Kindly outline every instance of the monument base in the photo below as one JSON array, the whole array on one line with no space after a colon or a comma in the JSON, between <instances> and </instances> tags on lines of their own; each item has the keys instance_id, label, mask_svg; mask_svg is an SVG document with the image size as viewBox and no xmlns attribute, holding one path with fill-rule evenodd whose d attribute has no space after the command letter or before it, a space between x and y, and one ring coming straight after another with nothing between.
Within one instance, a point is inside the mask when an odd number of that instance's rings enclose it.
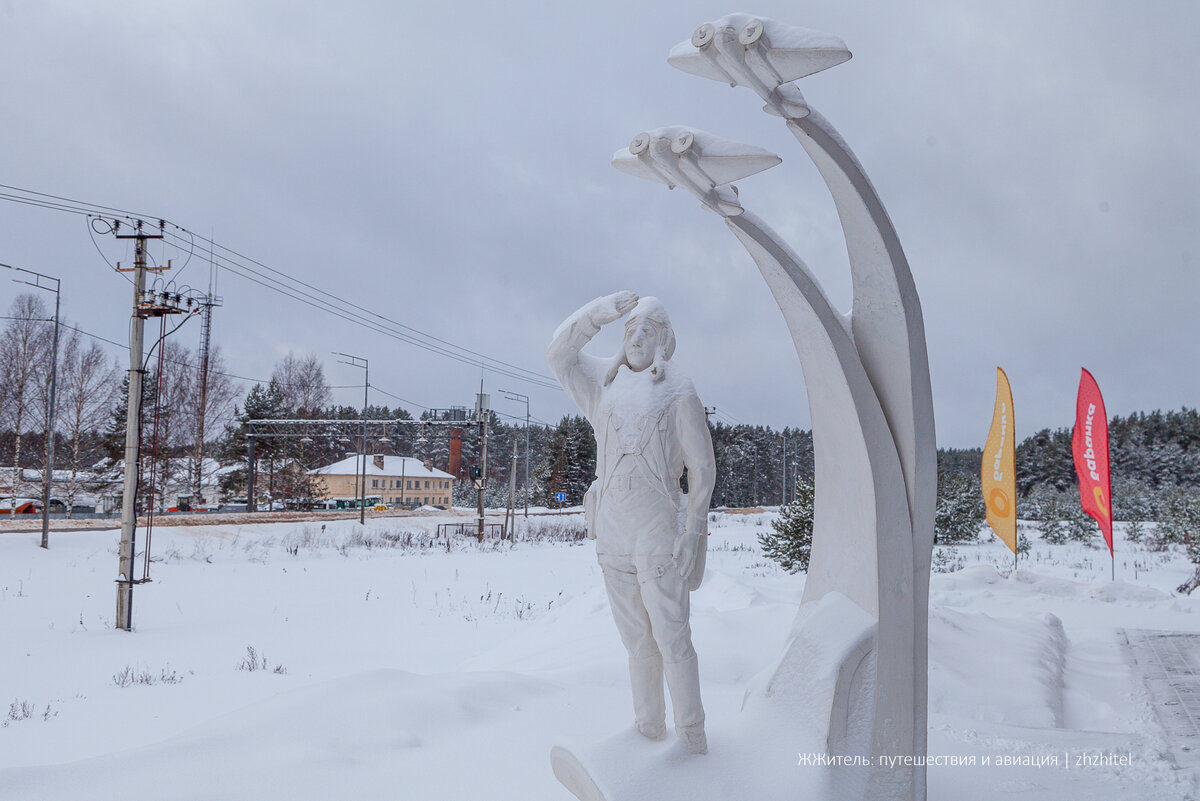
<instances>
[{"instance_id":1,"label":"monument base","mask_svg":"<svg viewBox=\"0 0 1200 801\"><path fill-rule=\"evenodd\" d=\"M591 745L552 748L550 758L555 777L581 801L693 801L698 798L752 798L758 800L864 798L874 770L864 761L870 754L870 701L874 675L874 619L839 593L833 593L801 607L792 633L779 663L750 684L740 713L725 726L707 728L709 754L692 756L672 732L660 743L643 737L633 728Z\"/></svg>"}]
</instances>

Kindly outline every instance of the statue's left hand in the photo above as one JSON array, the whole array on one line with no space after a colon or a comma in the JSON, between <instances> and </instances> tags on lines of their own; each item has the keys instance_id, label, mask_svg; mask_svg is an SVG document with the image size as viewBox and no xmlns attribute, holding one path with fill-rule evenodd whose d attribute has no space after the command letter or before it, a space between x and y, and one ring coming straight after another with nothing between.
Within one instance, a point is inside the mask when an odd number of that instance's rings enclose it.
<instances>
[{"instance_id":1,"label":"statue's left hand","mask_svg":"<svg viewBox=\"0 0 1200 801\"><path fill-rule=\"evenodd\" d=\"M697 552L697 543L698 535L689 531L685 531L676 539L673 549L673 559L679 571L679 575L686 580L694 569Z\"/></svg>"}]
</instances>

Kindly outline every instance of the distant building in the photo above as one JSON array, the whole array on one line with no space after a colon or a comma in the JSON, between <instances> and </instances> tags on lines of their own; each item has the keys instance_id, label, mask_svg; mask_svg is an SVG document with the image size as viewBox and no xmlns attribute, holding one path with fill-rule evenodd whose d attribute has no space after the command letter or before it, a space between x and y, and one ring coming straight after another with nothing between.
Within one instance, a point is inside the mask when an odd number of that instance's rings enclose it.
<instances>
[{"instance_id":1,"label":"distant building","mask_svg":"<svg viewBox=\"0 0 1200 801\"><path fill-rule=\"evenodd\" d=\"M15 514L39 514L42 510L41 503L37 499L17 497L15 500ZM9 515L14 514L14 499L10 498L0 498L0 515Z\"/></svg>"},{"instance_id":2,"label":"distant building","mask_svg":"<svg viewBox=\"0 0 1200 801\"><path fill-rule=\"evenodd\" d=\"M450 474L433 468L431 463L408 457L375 455L367 457L365 494L369 498L378 498L379 502L390 505L414 507L424 505L442 506L448 509L451 504L454 477ZM357 498L361 455L352 454L337 462L308 472L319 483L327 499Z\"/></svg>"},{"instance_id":3,"label":"distant building","mask_svg":"<svg viewBox=\"0 0 1200 801\"><path fill-rule=\"evenodd\" d=\"M69 503L76 514L112 514L121 512L123 489L123 460L103 460L90 468L76 471L57 469L52 472L50 507L52 513L62 512ZM214 509L220 505L220 480L223 474L235 470L236 466L221 466L215 460L206 458L202 464L200 494L196 495L191 472L192 461L184 458L171 458L155 463L155 508L157 512ZM23 468L20 472L20 481L14 491L11 469L0 469L0 499L14 495L35 497L40 508L42 487L42 473L40 469ZM143 480L148 480L151 459L145 458L142 465ZM5 514L6 506L0 509L0 514Z\"/></svg>"}]
</instances>

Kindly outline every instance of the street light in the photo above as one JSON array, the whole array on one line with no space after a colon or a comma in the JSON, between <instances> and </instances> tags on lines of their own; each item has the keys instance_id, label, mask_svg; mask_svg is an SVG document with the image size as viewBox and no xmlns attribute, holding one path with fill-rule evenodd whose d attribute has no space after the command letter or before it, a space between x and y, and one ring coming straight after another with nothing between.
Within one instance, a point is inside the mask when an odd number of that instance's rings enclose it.
<instances>
[{"instance_id":1,"label":"street light","mask_svg":"<svg viewBox=\"0 0 1200 801\"><path fill-rule=\"evenodd\" d=\"M529 477L530 441L530 417L529 396L500 389L500 392L504 393L506 399L520 401L524 401L526 408L525 435L525 472L523 488L524 502L524 516L528 518Z\"/></svg>"},{"instance_id":2,"label":"street light","mask_svg":"<svg viewBox=\"0 0 1200 801\"><path fill-rule=\"evenodd\" d=\"M47 430L46 457L45 467L43 471L43 513L41 547L48 549L50 486L53 468L54 447L56 424L56 391L60 298L61 281L56 278L38 273L34 271L6 264L0 264L3 267L34 276L34 282L13 278L15 282L54 292L56 297L53 335L49 414ZM41 284L42 279L56 283L53 288ZM14 499L16 480L14 475ZM14 502L12 513L16 511Z\"/></svg>"},{"instance_id":3,"label":"street light","mask_svg":"<svg viewBox=\"0 0 1200 801\"><path fill-rule=\"evenodd\" d=\"M363 425L362 438L362 464L360 474L360 524L365 526L366 469L367 423L369 377L369 361L365 358L339 352L333 352L333 354L345 357L350 361L338 360L339 362L364 369L364 400L362 420Z\"/></svg>"}]
</instances>

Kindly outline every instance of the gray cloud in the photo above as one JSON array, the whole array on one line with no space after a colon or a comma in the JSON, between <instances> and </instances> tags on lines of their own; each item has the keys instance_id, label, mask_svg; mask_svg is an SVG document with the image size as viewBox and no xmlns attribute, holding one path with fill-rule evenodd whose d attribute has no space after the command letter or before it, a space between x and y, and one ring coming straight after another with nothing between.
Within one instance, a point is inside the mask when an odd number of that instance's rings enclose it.
<instances>
[{"instance_id":1,"label":"gray cloud","mask_svg":"<svg viewBox=\"0 0 1200 801\"><path fill-rule=\"evenodd\" d=\"M2 183L159 214L278 269L456 343L541 372L544 343L562 317L593 296L626 287L664 299L679 331L679 354L705 401L746 422L808 425L803 383L787 331L753 264L715 216L700 212L692 197L620 175L607 162L639 130L683 122L776 151L785 163L740 185L745 203L785 234L843 307L850 297L844 250L827 192L797 144L749 93L690 77L665 65L666 50L701 23L734 9L675 1L656 4L620 2L590 9L523 2L436 7L405 3L10 3L0 13L0 69L5 73ZM806 95L841 131L869 172L900 231L924 304L941 444L977 446L988 428L996 364L1012 378L1019 434L1070 424L1079 366L1095 372L1113 413L1197 404L1200 330L1196 317L1200 159L1192 40L1198 11L1185 4L933 2L829 1L806 6L766 1L753 12L841 35L856 55L849 63L801 82ZM223 274L215 333L237 374L265 377L283 352L344 350L369 357L377 386L430 407L470 402L481 372L355 327ZM63 277L65 312L90 331L123 340L130 287L106 268L79 218L5 203L0 219L1 260ZM572 410L563 395L486 375L485 386L528 392L536 416L551 420ZM178 280L204 285L208 268L196 257ZM361 380L329 359L334 384ZM109 258L129 258L111 239L100 243ZM3 306L17 287L0 287Z\"/></svg>"}]
</instances>

